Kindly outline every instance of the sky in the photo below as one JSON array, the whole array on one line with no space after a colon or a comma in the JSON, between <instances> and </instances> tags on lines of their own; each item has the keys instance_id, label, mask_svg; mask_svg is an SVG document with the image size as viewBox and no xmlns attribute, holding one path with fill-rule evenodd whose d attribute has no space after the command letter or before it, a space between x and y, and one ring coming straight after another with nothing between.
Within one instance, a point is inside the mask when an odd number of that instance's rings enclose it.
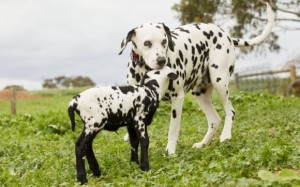
<instances>
[{"instance_id":1,"label":"sky","mask_svg":"<svg viewBox=\"0 0 300 187\"><path fill-rule=\"evenodd\" d=\"M35 90L42 89L42 83L45 79L52 78L63 75L68 76L75 76L79 75L88 76L98 85L109 84L122 84L126 83L126 68L129 58L130 44L120 57L119 55L120 45L122 40L132 28L147 22L163 22L171 29L175 28L180 25L175 11L171 10L172 5L179 2L179 0L116 0L112 1L98 0L6 0L0 0L0 89L2 89L7 85L15 84L20 85L29 90ZM262 56L251 54L237 60L237 66L242 68L247 66L259 64L269 63L273 66L278 66L282 63L298 55L300 45L296 43L300 40L299 31L286 33L278 31L280 35L280 42L282 49L280 53L272 53Z\"/></svg>"}]
</instances>

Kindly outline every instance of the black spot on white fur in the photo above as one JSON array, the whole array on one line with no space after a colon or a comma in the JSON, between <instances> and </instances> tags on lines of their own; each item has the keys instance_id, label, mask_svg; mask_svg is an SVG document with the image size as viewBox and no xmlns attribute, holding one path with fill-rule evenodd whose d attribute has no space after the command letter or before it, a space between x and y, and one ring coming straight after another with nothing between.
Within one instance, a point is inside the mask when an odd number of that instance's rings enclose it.
<instances>
[{"instance_id":1,"label":"black spot on white fur","mask_svg":"<svg viewBox=\"0 0 300 187\"><path fill-rule=\"evenodd\" d=\"M176 110L172 110L172 117L175 118L176 118L177 114L176 115Z\"/></svg>"},{"instance_id":2,"label":"black spot on white fur","mask_svg":"<svg viewBox=\"0 0 300 187\"><path fill-rule=\"evenodd\" d=\"M215 64L212 64L211 67L215 67L213 68L218 69L219 66Z\"/></svg>"},{"instance_id":3,"label":"black spot on white fur","mask_svg":"<svg viewBox=\"0 0 300 187\"><path fill-rule=\"evenodd\" d=\"M222 47L219 43L218 45L217 43L216 48L220 50L221 48L222 50Z\"/></svg>"}]
</instances>

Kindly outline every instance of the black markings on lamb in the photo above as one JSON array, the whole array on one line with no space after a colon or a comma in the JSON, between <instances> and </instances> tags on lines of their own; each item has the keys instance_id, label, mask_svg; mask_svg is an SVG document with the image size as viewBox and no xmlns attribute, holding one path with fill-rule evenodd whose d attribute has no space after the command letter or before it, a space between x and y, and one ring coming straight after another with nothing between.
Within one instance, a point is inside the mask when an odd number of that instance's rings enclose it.
<instances>
[{"instance_id":1,"label":"black markings on lamb","mask_svg":"<svg viewBox=\"0 0 300 187\"><path fill-rule=\"evenodd\" d=\"M160 70L153 70L147 73L148 77L142 86L111 86L91 88L74 97L69 103L68 112L71 123L72 130L74 131L75 127L75 111L80 117L84 124L82 133L78 138L75 144L76 167L77 175L77 179L83 184L87 182L84 157L88 160L89 167L95 176L100 176L101 172L93 151L92 144L93 140L100 130L116 131L121 127L126 126L129 134L131 147L131 162L136 162L144 172L150 170L148 156L149 139L147 131L147 127L152 121L155 112L159 105L159 102L166 92L170 82L176 79L178 76L172 72L170 68L166 67ZM141 147L141 159L139 163L138 155L138 147L139 143Z\"/></svg>"}]
</instances>

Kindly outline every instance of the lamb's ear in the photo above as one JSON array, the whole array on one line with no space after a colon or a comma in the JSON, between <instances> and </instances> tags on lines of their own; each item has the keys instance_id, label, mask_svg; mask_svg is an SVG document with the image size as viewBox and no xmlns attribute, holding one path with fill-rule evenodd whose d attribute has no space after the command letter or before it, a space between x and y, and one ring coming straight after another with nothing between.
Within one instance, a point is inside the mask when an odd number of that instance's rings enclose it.
<instances>
[{"instance_id":1,"label":"lamb's ear","mask_svg":"<svg viewBox=\"0 0 300 187\"><path fill-rule=\"evenodd\" d=\"M164 23L162 23L164 29L166 33L168 40L168 46L171 51L174 51L174 44L172 40L172 36L169 28L167 26L166 27Z\"/></svg>"},{"instance_id":2,"label":"lamb's ear","mask_svg":"<svg viewBox=\"0 0 300 187\"><path fill-rule=\"evenodd\" d=\"M127 37L122 40L121 47L121 52L120 50L119 55L121 55L123 51L126 47L129 41L130 42L132 38L132 36L136 35L135 34L135 29L132 29L132 30L128 32Z\"/></svg>"},{"instance_id":3,"label":"lamb's ear","mask_svg":"<svg viewBox=\"0 0 300 187\"><path fill-rule=\"evenodd\" d=\"M176 80L178 77L178 75L172 72L167 75L169 79L170 78L172 80Z\"/></svg>"}]
</instances>

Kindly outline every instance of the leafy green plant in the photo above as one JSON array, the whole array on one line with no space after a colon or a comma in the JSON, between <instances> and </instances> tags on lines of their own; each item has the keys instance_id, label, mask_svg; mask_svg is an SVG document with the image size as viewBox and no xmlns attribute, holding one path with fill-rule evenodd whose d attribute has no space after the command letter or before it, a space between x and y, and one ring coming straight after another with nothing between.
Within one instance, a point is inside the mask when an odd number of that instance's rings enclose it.
<instances>
[{"instance_id":1,"label":"leafy green plant","mask_svg":"<svg viewBox=\"0 0 300 187\"><path fill-rule=\"evenodd\" d=\"M237 115L233 128L233 136L231 140L222 143L218 142L222 127L222 124L211 144L200 149L191 148L193 144L202 140L207 130L207 120L190 94L185 98L180 135L176 155L167 155L165 151L169 124L170 102L162 102L149 129L150 139L149 157L151 170L143 173L136 164L129 162L130 148L129 143L124 143L123 138L126 132L126 128L119 129L117 133L101 131L94 141L94 150L102 171L102 176L97 178L88 170L88 185L93 186L225 186L300 186L299 173L300 165L299 161L300 153L300 115L299 111L300 105L300 98L287 98L257 93L236 92L232 95L231 99ZM23 101L24 108L15 116L2 113L0 117L0 185L5 186L80 186L76 181L74 144L82 129L82 124L78 118L74 133L72 131L66 111L67 105L72 96L62 94L58 95L54 94L38 101ZM217 110L224 120L224 113L220 104L214 99ZM33 106L37 110L32 110Z\"/></svg>"}]
</instances>

